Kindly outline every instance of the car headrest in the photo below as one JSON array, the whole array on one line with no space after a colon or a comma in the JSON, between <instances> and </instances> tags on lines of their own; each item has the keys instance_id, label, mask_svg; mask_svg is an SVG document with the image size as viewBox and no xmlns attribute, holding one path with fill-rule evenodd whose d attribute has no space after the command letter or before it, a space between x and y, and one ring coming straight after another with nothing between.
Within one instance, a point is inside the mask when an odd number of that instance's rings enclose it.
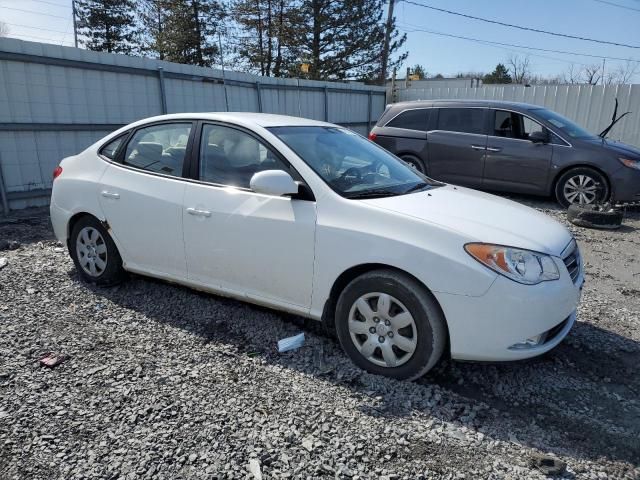
<instances>
[{"instance_id":1,"label":"car headrest","mask_svg":"<svg viewBox=\"0 0 640 480\"><path fill-rule=\"evenodd\" d=\"M154 159L158 160L162 157L163 149L162 145L160 143L146 142L140 142L137 147L138 155L140 155L150 159Z\"/></svg>"}]
</instances>

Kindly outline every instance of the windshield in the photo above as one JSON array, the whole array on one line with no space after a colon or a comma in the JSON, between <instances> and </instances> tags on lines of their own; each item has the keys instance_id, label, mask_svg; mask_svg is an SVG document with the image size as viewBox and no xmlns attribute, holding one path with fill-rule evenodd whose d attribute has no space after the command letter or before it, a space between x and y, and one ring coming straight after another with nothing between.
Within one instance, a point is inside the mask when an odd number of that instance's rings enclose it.
<instances>
[{"instance_id":1,"label":"windshield","mask_svg":"<svg viewBox=\"0 0 640 480\"><path fill-rule=\"evenodd\" d=\"M557 128L563 133L572 138L581 139L595 138L597 137L576 123L552 111L545 109L532 109L531 111Z\"/></svg>"},{"instance_id":2,"label":"windshield","mask_svg":"<svg viewBox=\"0 0 640 480\"><path fill-rule=\"evenodd\" d=\"M269 128L269 130L300 156L334 191L347 198L370 198L405 194L430 188L441 184L413 170L399 159L380 147L359 135L344 128L323 126L287 126Z\"/></svg>"}]
</instances>

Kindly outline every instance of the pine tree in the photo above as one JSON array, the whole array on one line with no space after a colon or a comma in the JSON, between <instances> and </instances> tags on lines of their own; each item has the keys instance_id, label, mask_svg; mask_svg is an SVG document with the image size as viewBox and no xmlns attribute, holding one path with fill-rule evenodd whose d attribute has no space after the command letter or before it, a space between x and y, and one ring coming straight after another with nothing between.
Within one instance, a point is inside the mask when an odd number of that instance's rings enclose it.
<instances>
[{"instance_id":1,"label":"pine tree","mask_svg":"<svg viewBox=\"0 0 640 480\"><path fill-rule=\"evenodd\" d=\"M376 80L381 68L381 56L385 27L382 19L384 10L382 0L302 0L302 11L305 21L302 27L300 44L303 54L309 57L311 65L310 79L337 79L356 78L364 80ZM399 35L393 18L391 39L389 51L390 57L401 48L406 40L406 35ZM407 57L403 54L389 64L390 71Z\"/></svg>"},{"instance_id":2,"label":"pine tree","mask_svg":"<svg viewBox=\"0 0 640 480\"><path fill-rule=\"evenodd\" d=\"M113 53L130 54L138 50L137 34L135 22L134 4L133 0L77 0L76 5L79 26L78 30L81 37L80 41L88 50L101 51Z\"/></svg>"},{"instance_id":3,"label":"pine tree","mask_svg":"<svg viewBox=\"0 0 640 480\"><path fill-rule=\"evenodd\" d=\"M242 33L238 42L239 58L248 64L249 69L264 76L287 76L289 66L295 63L297 57L295 27L300 21L300 10L297 2L290 0L237 0L233 7L233 15Z\"/></svg>"},{"instance_id":4,"label":"pine tree","mask_svg":"<svg viewBox=\"0 0 640 480\"><path fill-rule=\"evenodd\" d=\"M144 54L157 57L162 60L166 58L166 50L164 34L165 25L168 14L168 0L140 0L137 2L138 14L142 27L143 32L141 42Z\"/></svg>"},{"instance_id":5,"label":"pine tree","mask_svg":"<svg viewBox=\"0 0 640 480\"><path fill-rule=\"evenodd\" d=\"M499 63L493 72L484 76L483 82L487 84L508 84L512 83L512 78L509 74L508 70L504 64Z\"/></svg>"},{"instance_id":6,"label":"pine tree","mask_svg":"<svg viewBox=\"0 0 640 480\"><path fill-rule=\"evenodd\" d=\"M217 33L221 31L224 19L224 10L221 4L214 0L190 0L192 1L166 2L167 14L163 30L158 41L162 45L166 60L181 63L203 66L211 66L216 63L216 58L219 54Z\"/></svg>"}]
</instances>

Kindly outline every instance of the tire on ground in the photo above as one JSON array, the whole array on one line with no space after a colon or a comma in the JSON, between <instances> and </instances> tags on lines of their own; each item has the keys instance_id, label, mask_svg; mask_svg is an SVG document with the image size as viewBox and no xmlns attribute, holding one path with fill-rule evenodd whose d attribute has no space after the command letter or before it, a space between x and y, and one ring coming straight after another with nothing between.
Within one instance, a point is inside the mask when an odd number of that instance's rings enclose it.
<instances>
[{"instance_id":1,"label":"tire on ground","mask_svg":"<svg viewBox=\"0 0 640 480\"><path fill-rule=\"evenodd\" d=\"M336 310L336 333L341 344L346 353L357 366L371 373L382 375L401 380L415 380L427 373L440 359L446 347L448 337L445 319L440 307L433 295L420 283L408 275L398 271L385 269L372 271L358 277L349 283L342 292L338 300ZM413 316L416 327L417 344L412 355L406 363L396 367L387 367L376 364L366 359L355 346L349 330L349 314L354 303L363 295L376 292L389 294L401 302Z\"/></svg>"},{"instance_id":2,"label":"tire on ground","mask_svg":"<svg viewBox=\"0 0 640 480\"><path fill-rule=\"evenodd\" d=\"M616 229L620 227L622 223L623 217L622 211L613 208L609 205L570 205L567 212L567 219L575 225L582 227L600 229Z\"/></svg>"},{"instance_id":3,"label":"tire on ground","mask_svg":"<svg viewBox=\"0 0 640 480\"><path fill-rule=\"evenodd\" d=\"M85 215L74 224L68 243L69 252L78 273L83 280L89 283L93 283L103 286L110 286L115 285L123 281L126 277L126 273L123 268L121 257L116 246L107 230L99 220L90 215ZM106 248L106 266L101 274L97 276L92 276L87 273L82 266L78 257L77 241L81 231L86 227L90 227L98 231L104 240Z\"/></svg>"}]
</instances>

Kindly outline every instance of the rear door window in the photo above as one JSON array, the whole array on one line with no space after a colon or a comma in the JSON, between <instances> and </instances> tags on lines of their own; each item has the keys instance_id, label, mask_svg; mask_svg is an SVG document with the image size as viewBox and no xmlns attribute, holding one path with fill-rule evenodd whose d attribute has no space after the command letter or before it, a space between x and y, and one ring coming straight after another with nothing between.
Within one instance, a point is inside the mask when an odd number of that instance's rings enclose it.
<instances>
[{"instance_id":1,"label":"rear door window","mask_svg":"<svg viewBox=\"0 0 640 480\"><path fill-rule=\"evenodd\" d=\"M140 169L178 177L182 176L188 141L192 127L192 123L172 123L151 126L137 130L128 144L124 156L124 164Z\"/></svg>"},{"instance_id":2,"label":"rear door window","mask_svg":"<svg viewBox=\"0 0 640 480\"><path fill-rule=\"evenodd\" d=\"M385 126L421 131L426 131L428 122L429 110L431 109L413 109L409 110L406 110L395 117Z\"/></svg>"},{"instance_id":3,"label":"rear door window","mask_svg":"<svg viewBox=\"0 0 640 480\"><path fill-rule=\"evenodd\" d=\"M479 134L485 134L485 125L484 118L485 110L481 108L441 108L439 111L437 129L445 131L466 133Z\"/></svg>"}]
</instances>

